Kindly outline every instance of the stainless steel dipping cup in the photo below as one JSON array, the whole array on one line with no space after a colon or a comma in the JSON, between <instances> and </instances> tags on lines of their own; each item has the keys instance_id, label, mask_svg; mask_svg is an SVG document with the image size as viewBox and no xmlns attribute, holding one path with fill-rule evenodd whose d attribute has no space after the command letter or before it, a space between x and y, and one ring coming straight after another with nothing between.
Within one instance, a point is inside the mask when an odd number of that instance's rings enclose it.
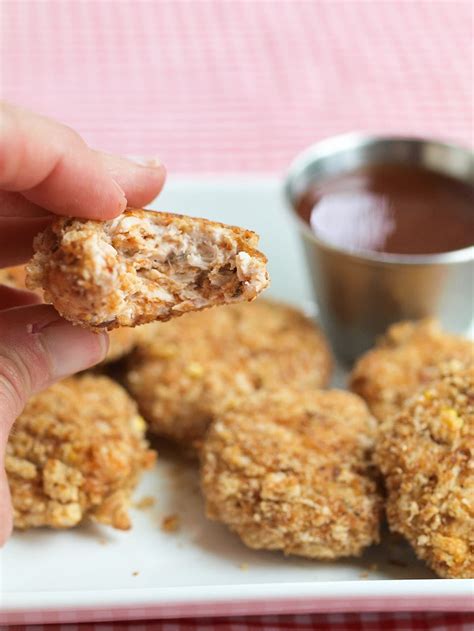
<instances>
[{"instance_id":1,"label":"stainless steel dipping cup","mask_svg":"<svg viewBox=\"0 0 474 631\"><path fill-rule=\"evenodd\" d=\"M319 311L320 320L338 357L348 364L373 345L377 337L392 323L406 319L417 319L429 316L437 316L446 330L467 334L474 315L474 245L460 250L430 255L402 255L371 252L367 253L353 252L332 245L319 239L304 220L296 213L296 205L303 194L314 184L328 178L368 165L401 163L425 168L474 184L474 153L466 148L436 141L399 137L380 137L354 133L331 138L315 144L296 158L290 167L285 182L285 194L303 241Z\"/></svg>"}]
</instances>

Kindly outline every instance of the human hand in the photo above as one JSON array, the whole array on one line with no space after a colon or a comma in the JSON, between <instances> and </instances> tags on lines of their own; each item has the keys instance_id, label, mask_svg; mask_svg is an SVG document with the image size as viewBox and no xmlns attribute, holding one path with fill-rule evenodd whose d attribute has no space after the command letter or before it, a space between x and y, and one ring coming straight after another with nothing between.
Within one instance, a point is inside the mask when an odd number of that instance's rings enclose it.
<instances>
[{"instance_id":1,"label":"human hand","mask_svg":"<svg viewBox=\"0 0 474 631\"><path fill-rule=\"evenodd\" d=\"M25 263L32 255L32 242L36 233L47 226L54 214L105 220L119 215L127 205L141 207L150 202L161 190L165 177L165 169L157 163L143 165L90 149L76 132L56 122L0 102L0 268ZM107 352L108 340L106 333L96 334L65 322L51 306L38 304L39 300L33 293L13 289L0 285L0 546L4 543L12 528L12 518L8 485L4 468L6 443L13 423L29 397L59 379L87 368L101 361Z\"/></svg>"}]
</instances>

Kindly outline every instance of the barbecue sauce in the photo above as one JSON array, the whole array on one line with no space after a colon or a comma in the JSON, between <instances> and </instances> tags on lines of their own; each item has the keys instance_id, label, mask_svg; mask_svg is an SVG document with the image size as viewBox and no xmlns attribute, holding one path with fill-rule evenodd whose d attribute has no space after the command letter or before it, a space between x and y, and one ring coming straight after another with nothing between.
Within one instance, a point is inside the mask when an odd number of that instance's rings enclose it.
<instances>
[{"instance_id":1,"label":"barbecue sauce","mask_svg":"<svg viewBox=\"0 0 474 631\"><path fill-rule=\"evenodd\" d=\"M297 203L297 212L310 226L317 237L331 245L357 252L375 252L395 254L433 254L456 250L474 245L474 186L430 170L405 165L388 164L364 167L342 175L336 176L314 185Z\"/></svg>"}]
</instances>

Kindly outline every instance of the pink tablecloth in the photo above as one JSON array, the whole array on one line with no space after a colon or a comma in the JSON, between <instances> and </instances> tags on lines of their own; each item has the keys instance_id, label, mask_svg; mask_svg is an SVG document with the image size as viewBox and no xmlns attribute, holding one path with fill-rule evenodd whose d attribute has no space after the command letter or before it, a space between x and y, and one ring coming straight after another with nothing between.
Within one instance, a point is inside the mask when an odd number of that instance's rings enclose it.
<instances>
[{"instance_id":1,"label":"pink tablecloth","mask_svg":"<svg viewBox=\"0 0 474 631\"><path fill-rule=\"evenodd\" d=\"M368 1L204 1L38 1L18 0L2 3L2 31L0 57L0 84L4 97L63 120L83 133L91 144L116 152L160 156L172 172L282 171L294 154L316 139L353 129L429 134L468 143L472 141L472 13L470 0Z\"/></svg>"},{"instance_id":2,"label":"pink tablecloth","mask_svg":"<svg viewBox=\"0 0 474 631\"><path fill-rule=\"evenodd\" d=\"M39 1L17 0L0 2L0 86L2 97L60 119L79 130L93 146L115 152L159 156L172 172L281 172L298 151L319 138L354 129L429 135L473 143L472 8L470 1L301 1L233 2L215 1ZM125 623L104 627L116 629L246 629L472 629L473 616L452 614L369 615L221 620L214 625L208 621L155 622L139 627Z\"/></svg>"},{"instance_id":3,"label":"pink tablecloth","mask_svg":"<svg viewBox=\"0 0 474 631\"><path fill-rule=\"evenodd\" d=\"M183 619L162 621L122 622L72 625L22 626L11 627L11 631L182 631L336 631L427 631L471 631L474 627L474 615L451 613L433 613L429 614L407 613L392 615L371 613L363 615L347 614L274 616L219 618Z\"/></svg>"}]
</instances>

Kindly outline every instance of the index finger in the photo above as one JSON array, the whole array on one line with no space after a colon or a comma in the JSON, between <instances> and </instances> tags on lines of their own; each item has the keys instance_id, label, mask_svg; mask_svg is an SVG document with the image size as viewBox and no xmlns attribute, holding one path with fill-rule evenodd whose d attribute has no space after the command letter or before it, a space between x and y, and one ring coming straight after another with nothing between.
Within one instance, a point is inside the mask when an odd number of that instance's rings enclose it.
<instances>
[{"instance_id":1,"label":"index finger","mask_svg":"<svg viewBox=\"0 0 474 631\"><path fill-rule=\"evenodd\" d=\"M90 149L79 135L67 126L4 103L0 103L0 189L15 192L21 192L23 196L35 204L55 214L105 220L117 216L125 209L127 202L123 191L111 176L107 168L94 151Z\"/></svg>"}]
</instances>

